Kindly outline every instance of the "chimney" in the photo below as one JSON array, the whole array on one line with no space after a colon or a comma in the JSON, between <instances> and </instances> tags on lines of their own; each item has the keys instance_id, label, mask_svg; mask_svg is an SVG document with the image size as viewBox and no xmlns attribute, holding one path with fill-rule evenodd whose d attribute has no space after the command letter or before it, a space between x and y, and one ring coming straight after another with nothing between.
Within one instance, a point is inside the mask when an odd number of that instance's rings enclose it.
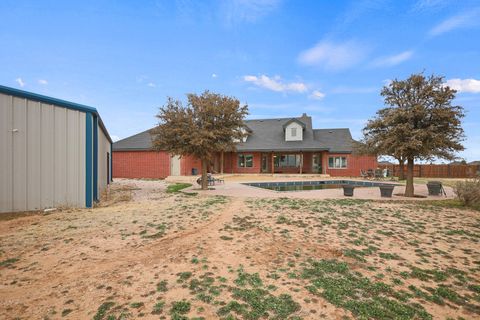
<instances>
[{"instance_id":1,"label":"chimney","mask_svg":"<svg viewBox=\"0 0 480 320\"><path fill-rule=\"evenodd\" d=\"M304 118L308 117L306 113L303 113L301 117Z\"/></svg>"}]
</instances>

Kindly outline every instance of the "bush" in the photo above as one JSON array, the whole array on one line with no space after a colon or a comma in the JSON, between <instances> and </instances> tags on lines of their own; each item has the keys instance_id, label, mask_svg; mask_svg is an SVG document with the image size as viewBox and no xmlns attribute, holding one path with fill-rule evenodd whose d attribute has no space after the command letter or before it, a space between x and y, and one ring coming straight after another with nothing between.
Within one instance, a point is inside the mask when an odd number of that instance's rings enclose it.
<instances>
[{"instance_id":1,"label":"bush","mask_svg":"<svg viewBox=\"0 0 480 320\"><path fill-rule=\"evenodd\" d=\"M458 199L466 206L472 207L476 207L476 208L480 207L480 178L478 177L473 179L459 182L454 186L454 191Z\"/></svg>"}]
</instances>

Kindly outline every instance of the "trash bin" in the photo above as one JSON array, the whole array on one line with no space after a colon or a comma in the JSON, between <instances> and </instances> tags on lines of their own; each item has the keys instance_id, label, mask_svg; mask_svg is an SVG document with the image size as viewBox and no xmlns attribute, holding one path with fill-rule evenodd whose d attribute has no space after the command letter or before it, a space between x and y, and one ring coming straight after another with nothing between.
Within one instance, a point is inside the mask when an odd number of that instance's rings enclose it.
<instances>
[{"instance_id":1,"label":"trash bin","mask_svg":"<svg viewBox=\"0 0 480 320\"><path fill-rule=\"evenodd\" d=\"M192 168L191 171L192 175L195 176L198 174L198 170L196 168Z\"/></svg>"},{"instance_id":2,"label":"trash bin","mask_svg":"<svg viewBox=\"0 0 480 320\"><path fill-rule=\"evenodd\" d=\"M439 181L428 181L427 186L429 195L437 196L441 195L443 187L441 182Z\"/></svg>"},{"instance_id":3,"label":"trash bin","mask_svg":"<svg viewBox=\"0 0 480 320\"><path fill-rule=\"evenodd\" d=\"M379 185L381 196L382 197L387 197L391 198L392 196L393 191L395 186L393 185L381 185L380 187Z\"/></svg>"},{"instance_id":4,"label":"trash bin","mask_svg":"<svg viewBox=\"0 0 480 320\"><path fill-rule=\"evenodd\" d=\"M344 196L353 196L354 190L354 186L352 185L343 185Z\"/></svg>"}]
</instances>

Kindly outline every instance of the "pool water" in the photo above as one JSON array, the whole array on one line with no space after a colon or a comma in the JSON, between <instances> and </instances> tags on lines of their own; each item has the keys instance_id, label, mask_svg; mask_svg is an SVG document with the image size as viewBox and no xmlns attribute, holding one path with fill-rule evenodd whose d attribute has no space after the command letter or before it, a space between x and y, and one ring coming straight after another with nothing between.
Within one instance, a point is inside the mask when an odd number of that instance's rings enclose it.
<instances>
[{"instance_id":1,"label":"pool water","mask_svg":"<svg viewBox=\"0 0 480 320\"><path fill-rule=\"evenodd\" d=\"M393 185L388 183L365 181L339 180L324 180L322 181L300 181L278 182L267 182L243 183L246 185L270 190L279 191L304 191L308 190L331 189L339 189L346 185L350 185L356 187L377 187L385 185Z\"/></svg>"}]
</instances>

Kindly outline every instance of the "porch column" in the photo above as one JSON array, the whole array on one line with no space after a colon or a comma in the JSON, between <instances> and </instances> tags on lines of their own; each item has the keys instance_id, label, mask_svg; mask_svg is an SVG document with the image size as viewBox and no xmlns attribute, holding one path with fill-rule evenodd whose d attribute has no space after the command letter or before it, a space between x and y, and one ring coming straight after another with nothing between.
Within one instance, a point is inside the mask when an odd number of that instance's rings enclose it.
<instances>
[{"instance_id":1,"label":"porch column","mask_svg":"<svg viewBox=\"0 0 480 320\"><path fill-rule=\"evenodd\" d=\"M304 173L303 172L303 152L301 152L300 157L300 174Z\"/></svg>"},{"instance_id":2,"label":"porch column","mask_svg":"<svg viewBox=\"0 0 480 320\"><path fill-rule=\"evenodd\" d=\"M220 157L220 173L223 174L224 172L224 151L222 151Z\"/></svg>"},{"instance_id":3,"label":"porch column","mask_svg":"<svg viewBox=\"0 0 480 320\"><path fill-rule=\"evenodd\" d=\"M274 174L274 154L272 151L271 156L271 173Z\"/></svg>"}]
</instances>

